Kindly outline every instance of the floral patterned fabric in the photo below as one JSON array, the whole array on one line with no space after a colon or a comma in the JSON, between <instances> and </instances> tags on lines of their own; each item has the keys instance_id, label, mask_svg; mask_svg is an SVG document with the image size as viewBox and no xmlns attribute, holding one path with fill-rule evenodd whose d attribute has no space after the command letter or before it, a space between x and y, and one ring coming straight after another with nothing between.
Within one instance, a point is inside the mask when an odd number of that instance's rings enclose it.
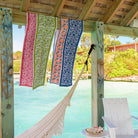
<instances>
[{"instance_id":1,"label":"floral patterned fabric","mask_svg":"<svg viewBox=\"0 0 138 138\"><path fill-rule=\"evenodd\" d=\"M35 43L34 50L34 70L33 85L33 89L34 89L40 86L44 85L45 81L45 77L46 73L47 63L50 49L52 41L56 26L56 18L54 17L42 15L38 15L37 20L37 27Z\"/></svg>"},{"instance_id":2,"label":"floral patterned fabric","mask_svg":"<svg viewBox=\"0 0 138 138\"><path fill-rule=\"evenodd\" d=\"M65 18L61 19L61 28L57 41L55 49L53 53L53 60L51 72L51 78L50 82L52 83L59 84L61 72L62 62L63 50L64 44L66 37L66 36L68 29L68 19L63 19Z\"/></svg>"},{"instance_id":3,"label":"floral patterned fabric","mask_svg":"<svg viewBox=\"0 0 138 138\"><path fill-rule=\"evenodd\" d=\"M37 15L33 13L27 13L27 24L25 34L25 36L23 48L22 61L21 66L20 81L19 85L22 86L27 86L32 87L33 83L33 55L34 45L35 39L36 27L37 19Z\"/></svg>"},{"instance_id":4,"label":"floral patterned fabric","mask_svg":"<svg viewBox=\"0 0 138 138\"><path fill-rule=\"evenodd\" d=\"M79 42L83 29L83 21L76 20L70 19L69 18L68 29L67 35L66 37L64 46L63 51L62 62L62 66L60 80L60 84L58 85L63 86L71 86L72 84L72 78L74 62L77 48Z\"/></svg>"}]
</instances>

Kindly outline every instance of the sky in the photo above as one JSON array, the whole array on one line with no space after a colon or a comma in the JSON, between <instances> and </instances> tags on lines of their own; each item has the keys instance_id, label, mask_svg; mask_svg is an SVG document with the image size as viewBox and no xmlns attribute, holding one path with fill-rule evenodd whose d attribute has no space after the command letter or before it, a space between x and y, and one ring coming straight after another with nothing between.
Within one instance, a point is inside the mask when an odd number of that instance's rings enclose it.
<instances>
[{"instance_id":1,"label":"sky","mask_svg":"<svg viewBox=\"0 0 138 138\"><path fill-rule=\"evenodd\" d=\"M13 52L20 51L22 51L23 47L23 45L25 34L25 26L21 26L23 27L19 29L18 26L19 25L13 25ZM120 37L115 39L118 40L123 44L125 44L129 42L129 43L133 43L136 41L132 39L134 38L124 37L122 36L118 36Z\"/></svg>"}]
</instances>

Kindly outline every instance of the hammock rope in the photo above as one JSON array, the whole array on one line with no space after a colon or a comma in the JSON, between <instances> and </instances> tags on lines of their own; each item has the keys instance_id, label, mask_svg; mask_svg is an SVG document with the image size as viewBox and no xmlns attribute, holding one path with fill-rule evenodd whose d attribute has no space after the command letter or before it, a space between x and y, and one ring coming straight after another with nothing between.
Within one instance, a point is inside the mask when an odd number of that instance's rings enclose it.
<instances>
[{"instance_id":1,"label":"hammock rope","mask_svg":"<svg viewBox=\"0 0 138 138\"><path fill-rule=\"evenodd\" d=\"M16 138L52 138L53 135L61 135L63 131L64 127L64 118L67 105L68 106L70 106L70 101L75 90L78 83L83 72L85 68L88 63L88 59L90 55L90 54L94 48L94 45L92 44L88 54L87 60L86 60L83 68L77 79L72 87L69 92L57 106L51 110L48 114L37 123L33 126L21 134L15 137Z\"/></svg>"}]
</instances>

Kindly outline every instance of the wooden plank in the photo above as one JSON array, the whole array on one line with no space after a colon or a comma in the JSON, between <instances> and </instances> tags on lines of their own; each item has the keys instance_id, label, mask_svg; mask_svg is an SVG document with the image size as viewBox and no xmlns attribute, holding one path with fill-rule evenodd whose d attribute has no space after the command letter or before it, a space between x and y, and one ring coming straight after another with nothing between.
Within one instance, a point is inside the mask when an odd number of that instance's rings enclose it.
<instances>
[{"instance_id":1,"label":"wooden plank","mask_svg":"<svg viewBox=\"0 0 138 138\"><path fill-rule=\"evenodd\" d=\"M129 25L132 20L136 17L138 10L138 4L137 2L125 17L120 24L121 25Z\"/></svg>"},{"instance_id":2,"label":"wooden plank","mask_svg":"<svg viewBox=\"0 0 138 138\"><path fill-rule=\"evenodd\" d=\"M39 9L39 11L44 10L45 11L52 12L52 11L54 8L52 6L38 3L33 3L31 2L29 6L29 10L31 8L33 12L33 8L35 12L35 9Z\"/></svg>"},{"instance_id":3,"label":"wooden plank","mask_svg":"<svg viewBox=\"0 0 138 138\"><path fill-rule=\"evenodd\" d=\"M88 0L84 7L83 8L81 13L78 19L81 20L85 20L87 17L89 13L90 13L96 2L96 0Z\"/></svg>"},{"instance_id":4,"label":"wooden plank","mask_svg":"<svg viewBox=\"0 0 138 138\"><path fill-rule=\"evenodd\" d=\"M91 85L92 91L92 122L92 127L102 126L103 128L104 124L104 121L103 123L102 117L104 114L102 98L104 97L104 52L103 35L103 25L105 25L101 22L96 22L94 27L95 29L96 30L91 33L92 40L92 44L94 44L96 45L95 50L92 51L91 59L92 69L91 73L92 79Z\"/></svg>"},{"instance_id":5,"label":"wooden plank","mask_svg":"<svg viewBox=\"0 0 138 138\"><path fill-rule=\"evenodd\" d=\"M127 14L127 12L121 11L117 11L116 13L117 15L126 16Z\"/></svg>"},{"instance_id":6,"label":"wooden plank","mask_svg":"<svg viewBox=\"0 0 138 138\"><path fill-rule=\"evenodd\" d=\"M14 136L14 103L13 84L13 62L12 37L12 14L10 9L0 8L0 17L3 17L1 18L0 19L0 40L1 38L0 45L0 64L1 62L0 71L1 76L0 81L0 87L1 95L0 99L1 103L1 113L2 127L0 131L2 132L2 138L13 138Z\"/></svg>"},{"instance_id":7,"label":"wooden plank","mask_svg":"<svg viewBox=\"0 0 138 138\"><path fill-rule=\"evenodd\" d=\"M76 2L70 1L65 1L65 5L71 6L79 8L81 8L85 5L84 4Z\"/></svg>"},{"instance_id":8,"label":"wooden plank","mask_svg":"<svg viewBox=\"0 0 138 138\"><path fill-rule=\"evenodd\" d=\"M104 15L100 14L90 13L88 17L91 17L98 18L102 19Z\"/></svg>"},{"instance_id":9,"label":"wooden plank","mask_svg":"<svg viewBox=\"0 0 138 138\"><path fill-rule=\"evenodd\" d=\"M8 0L4 1L0 1L0 4L11 6L10 5L14 6L12 5L21 5L21 1L17 0L19 1L13 1L15 0L11 1L12 0Z\"/></svg>"},{"instance_id":10,"label":"wooden plank","mask_svg":"<svg viewBox=\"0 0 138 138\"><path fill-rule=\"evenodd\" d=\"M23 0L22 3L21 7L21 11L27 11L28 8L30 3L30 0Z\"/></svg>"},{"instance_id":11,"label":"wooden plank","mask_svg":"<svg viewBox=\"0 0 138 138\"><path fill-rule=\"evenodd\" d=\"M41 0L41 3L51 5L55 5L55 2L58 0Z\"/></svg>"},{"instance_id":12,"label":"wooden plank","mask_svg":"<svg viewBox=\"0 0 138 138\"><path fill-rule=\"evenodd\" d=\"M137 37L138 37L138 28L127 27L119 26L114 25L104 24L104 33L107 34L115 35L120 36L118 35L122 36ZM23 25L26 25L26 14L25 12L21 12L21 14L19 10L19 14L15 14L14 12L13 17L13 23L16 24L21 25L19 24ZM92 29L93 31L93 25L91 25L95 22L89 21L84 21L84 27L83 31L86 32L91 32ZM57 18L58 22L57 23L57 29L61 28L60 27L60 18ZM16 13L18 13L17 10Z\"/></svg>"},{"instance_id":13,"label":"wooden plank","mask_svg":"<svg viewBox=\"0 0 138 138\"><path fill-rule=\"evenodd\" d=\"M97 1L97 3L108 4L110 5L114 2L112 1L102 0L98 0L100 1Z\"/></svg>"},{"instance_id":14,"label":"wooden plank","mask_svg":"<svg viewBox=\"0 0 138 138\"><path fill-rule=\"evenodd\" d=\"M129 9L128 10L132 9L132 6L131 5L123 4L122 3L121 8Z\"/></svg>"},{"instance_id":15,"label":"wooden plank","mask_svg":"<svg viewBox=\"0 0 138 138\"><path fill-rule=\"evenodd\" d=\"M105 12L109 9L108 8L100 7L93 7L93 9L91 10L95 11L99 11L102 12L100 11Z\"/></svg>"},{"instance_id":16,"label":"wooden plank","mask_svg":"<svg viewBox=\"0 0 138 138\"><path fill-rule=\"evenodd\" d=\"M137 37L138 37L138 28L126 27L121 26L109 25L104 24L104 33L107 34L121 36Z\"/></svg>"},{"instance_id":17,"label":"wooden plank","mask_svg":"<svg viewBox=\"0 0 138 138\"><path fill-rule=\"evenodd\" d=\"M84 24L83 28L85 29L85 32L89 32L94 31L94 30L93 26L94 22L88 22L86 21L82 24ZM57 28L59 31L61 23L60 22L60 18L57 18Z\"/></svg>"},{"instance_id":18,"label":"wooden plank","mask_svg":"<svg viewBox=\"0 0 138 138\"><path fill-rule=\"evenodd\" d=\"M56 5L52 14L52 16L59 16L65 3L65 0L58 0Z\"/></svg>"},{"instance_id":19,"label":"wooden plank","mask_svg":"<svg viewBox=\"0 0 138 138\"><path fill-rule=\"evenodd\" d=\"M124 0L115 0L111 7L112 8L108 8L110 9L108 10L106 15L104 16L103 21L105 23L109 23L110 21L117 11L119 7L120 7Z\"/></svg>"},{"instance_id":20,"label":"wooden plank","mask_svg":"<svg viewBox=\"0 0 138 138\"><path fill-rule=\"evenodd\" d=\"M22 25L26 25L27 23L26 19L26 15L13 14L13 24Z\"/></svg>"},{"instance_id":21,"label":"wooden plank","mask_svg":"<svg viewBox=\"0 0 138 138\"><path fill-rule=\"evenodd\" d=\"M62 9L62 13L66 14L75 15L79 16L80 12L79 10L75 10L64 8Z\"/></svg>"},{"instance_id":22,"label":"wooden plank","mask_svg":"<svg viewBox=\"0 0 138 138\"><path fill-rule=\"evenodd\" d=\"M112 22L113 21L118 21L120 23L122 19L121 17L115 15L110 22L111 24Z\"/></svg>"}]
</instances>

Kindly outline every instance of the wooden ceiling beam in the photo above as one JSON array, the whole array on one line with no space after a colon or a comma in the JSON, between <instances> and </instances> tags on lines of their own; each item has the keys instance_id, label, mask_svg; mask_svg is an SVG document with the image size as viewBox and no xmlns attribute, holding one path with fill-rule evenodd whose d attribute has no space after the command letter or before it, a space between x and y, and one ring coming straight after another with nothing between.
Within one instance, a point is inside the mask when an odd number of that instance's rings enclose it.
<instances>
[{"instance_id":1,"label":"wooden ceiling beam","mask_svg":"<svg viewBox=\"0 0 138 138\"><path fill-rule=\"evenodd\" d=\"M23 0L21 6L20 10L23 11L27 11L30 4L30 0Z\"/></svg>"},{"instance_id":2,"label":"wooden ceiling beam","mask_svg":"<svg viewBox=\"0 0 138 138\"><path fill-rule=\"evenodd\" d=\"M22 25L26 25L27 21L26 20L26 14L21 16L20 14L15 14L14 12L13 17L13 24Z\"/></svg>"},{"instance_id":3,"label":"wooden ceiling beam","mask_svg":"<svg viewBox=\"0 0 138 138\"><path fill-rule=\"evenodd\" d=\"M53 11L52 16L59 16L64 6L65 2L65 0L57 0L57 3Z\"/></svg>"},{"instance_id":4,"label":"wooden ceiling beam","mask_svg":"<svg viewBox=\"0 0 138 138\"><path fill-rule=\"evenodd\" d=\"M120 24L121 25L125 26L123 25L129 25L136 16L138 12L138 3L136 3L125 17Z\"/></svg>"},{"instance_id":5,"label":"wooden ceiling beam","mask_svg":"<svg viewBox=\"0 0 138 138\"><path fill-rule=\"evenodd\" d=\"M0 7L3 8L1 7L6 8L12 8L10 9L15 8L20 8L21 2L19 1L14 2L16 1L11 2L13 1L0 1Z\"/></svg>"},{"instance_id":6,"label":"wooden ceiling beam","mask_svg":"<svg viewBox=\"0 0 138 138\"><path fill-rule=\"evenodd\" d=\"M138 28L127 27L112 25L104 24L104 33L107 34L121 36L137 37L138 37ZM13 24L17 24L26 25L26 14L22 13L23 14L22 16L17 14L13 14ZM83 29L84 27L83 31L86 32L90 32L94 31L93 28L94 30L93 26L95 22L88 21L84 21L84 25ZM57 18L57 29L60 29L60 18Z\"/></svg>"},{"instance_id":7,"label":"wooden ceiling beam","mask_svg":"<svg viewBox=\"0 0 138 138\"><path fill-rule=\"evenodd\" d=\"M111 5L113 2L113 1L100 0L96 2L98 3L107 4Z\"/></svg>"},{"instance_id":8,"label":"wooden ceiling beam","mask_svg":"<svg viewBox=\"0 0 138 138\"><path fill-rule=\"evenodd\" d=\"M86 20L87 17L91 11L94 6L96 2L96 0L88 0L84 7L83 8L81 13L78 19L81 20Z\"/></svg>"},{"instance_id":9,"label":"wooden ceiling beam","mask_svg":"<svg viewBox=\"0 0 138 138\"><path fill-rule=\"evenodd\" d=\"M42 10L52 12L52 11L54 8L52 6L38 3L30 3L29 10L31 8L32 9L38 9L40 12ZM34 10L34 11L35 11L36 10Z\"/></svg>"},{"instance_id":10,"label":"wooden ceiling beam","mask_svg":"<svg viewBox=\"0 0 138 138\"><path fill-rule=\"evenodd\" d=\"M118 26L114 25L110 25L104 24L104 33L107 34L121 36L136 37L138 37L138 28L128 27Z\"/></svg>"},{"instance_id":11,"label":"wooden ceiling beam","mask_svg":"<svg viewBox=\"0 0 138 138\"><path fill-rule=\"evenodd\" d=\"M106 15L104 16L103 21L105 23L109 23L110 21L113 17L122 3L123 3L124 0L115 0L112 5L110 9L109 7L109 10L108 10Z\"/></svg>"},{"instance_id":12,"label":"wooden ceiling beam","mask_svg":"<svg viewBox=\"0 0 138 138\"><path fill-rule=\"evenodd\" d=\"M13 4L20 5L21 3L21 1L16 1L8 0L4 1L0 0L0 4L3 5L15 5Z\"/></svg>"},{"instance_id":13,"label":"wooden ceiling beam","mask_svg":"<svg viewBox=\"0 0 138 138\"><path fill-rule=\"evenodd\" d=\"M82 8L84 5L84 4L76 2L70 1L65 1L65 4L69 6L73 6L78 8Z\"/></svg>"},{"instance_id":14,"label":"wooden ceiling beam","mask_svg":"<svg viewBox=\"0 0 138 138\"><path fill-rule=\"evenodd\" d=\"M104 15L100 14L91 13L91 15L90 13L88 17L98 18L102 19L104 17L102 16Z\"/></svg>"},{"instance_id":15,"label":"wooden ceiling beam","mask_svg":"<svg viewBox=\"0 0 138 138\"><path fill-rule=\"evenodd\" d=\"M129 27L125 27L121 26L113 25L104 24L104 34L114 35L121 36L137 37L138 37L138 28ZM95 22L89 21L84 21L83 24L83 32L90 32L94 31L94 26ZM60 29L61 24L60 23L60 18L57 18L57 29Z\"/></svg>"},{"instance_id":16,"label":"wooden ceiling beam","mask_svg":"<svg viewBox=\"0 0 138 138\"><path fill-rule=\"evenodd\" d=\"M80 11L76 10L66 9L68 8L63 8L63 13L71 15L75 15L79 17Z\"/></svg>"}]
</instances>

